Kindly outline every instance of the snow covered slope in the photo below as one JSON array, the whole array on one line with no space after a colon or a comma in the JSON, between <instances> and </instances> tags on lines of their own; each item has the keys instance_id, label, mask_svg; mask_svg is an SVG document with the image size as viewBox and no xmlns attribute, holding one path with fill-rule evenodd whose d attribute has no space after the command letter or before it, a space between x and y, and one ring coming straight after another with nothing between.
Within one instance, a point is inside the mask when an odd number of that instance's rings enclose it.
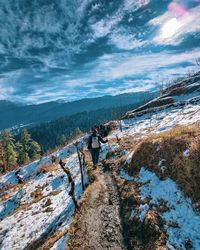
<instances>
[{"instance_id":1,"label":"snow covered slope","mask_svg":"<svg viewBox=\"0 0 200 250\"><path fill-rule=\"evenodd\" d=\"M25 247L37 245L42 240L55 230L63 230L68 227L72 215L74 211L74 205L71 198L68 194L70 187L67 176L59 166L55 163L53 170L51 164L51 156L43 158L41 161L36 161L17 170L0 177L0 187L2 191L0 198L0 249L10 250L19 249L24 249ZM75 180L76 187L75 188L77 197L79 198L82 192L80 171L78 159L75 146L71 144L61 150L54 153L53 155L62 159L66 162L66 165L70 170ZM41 166L45 166L45 163L47 168L47 172L39 171ZM87 181L87 175L85 172L85 184ZM19 176L23 183L19 184Z\"/></svg>"},{"instance_id":2,"label":"snow covered slope","mask_svg":"<svg viewBox=\"0 0 200 250\"><path fill-rule=\"evenodd\" d=\"M125 115L124 119L141 116L145 114L151 114L157 111L165 110L169 108L182 107L189 104L194 105L199 103L200 99L200 72L198 72L192 76L185 78L184 79L179 81L175 84L165 90L163 90L162 96L159 97L154 99L148 103L134 110L130 111Z\"/></svg>"}]
</instances>

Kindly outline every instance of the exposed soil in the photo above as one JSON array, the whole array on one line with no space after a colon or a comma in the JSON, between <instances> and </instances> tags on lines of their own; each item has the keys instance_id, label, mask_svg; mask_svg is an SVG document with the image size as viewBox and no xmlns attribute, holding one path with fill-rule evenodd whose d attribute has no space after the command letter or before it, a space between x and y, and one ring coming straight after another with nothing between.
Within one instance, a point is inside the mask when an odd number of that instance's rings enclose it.
<instances>
[{"instance_id":1,"label":"exposed soil","mask_svg":"<svg viewBox=\"0 0 200 250\"><path fill-rule=\"evenodd\" d=\"M116 187L115 182L110 172L104 172L98 168L94 173L95 179L94 183L90 185L84 196L83 196L81 208L77 213L74 220L71 230L71 238L68 249L79 250L93 249L99 250L112 249L119 250L126 249L123 242L122 229L119 213L119 199L118 192Z\"/></svg>"}]
</instances>

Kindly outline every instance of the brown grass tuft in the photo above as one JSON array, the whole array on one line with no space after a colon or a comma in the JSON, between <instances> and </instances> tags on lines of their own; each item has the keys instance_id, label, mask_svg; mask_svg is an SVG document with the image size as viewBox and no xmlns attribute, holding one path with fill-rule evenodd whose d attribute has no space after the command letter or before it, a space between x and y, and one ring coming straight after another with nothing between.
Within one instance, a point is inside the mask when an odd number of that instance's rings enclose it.
<instances>
[{"instance_id":1,"label":"brown grass tuft","mask_svg":"<svg viewBox=\"0 0 200 250\"><path fill-rule=\"evenodd\" d=\"M36 175L40 175L38 174L43 173L53 172L57 171L58 168L56 164L42 164L41 166L40 164L36 170Z\"/></svg>"},{"instance_id":2,"label":"brown grass tuft","mask_svg":"<svg viewBox=\"0 0 200 250\"><path fill-rule=\"evenodd\" d=\"M138 174L142 166L143 166L154 172L162 179L164 179L169 177L175 180L187 196L191 197L194 202L200 201L200 195L199 191L200 187L200 173L199 169L200 165L200 128L199 124L197 124L187 127L179 126L166 132L150 136L149 138L141 142L136 148L130 165L126 167L129 174L134 176ZM164 168L158 165L164 158ZM185 156L184 152L189 149L189 156Z\"/></svg>"},{"instance_id":3,"label":"brown grass tuft","mask_svg":"<svg viewBox=\"0 0 200 250\"><path fill-rule=\"evenodd\" d=\"M31 196L34 200L38 200L43 196L41 187L37 187L31 194Z\"/></svg>"}]
</instances>

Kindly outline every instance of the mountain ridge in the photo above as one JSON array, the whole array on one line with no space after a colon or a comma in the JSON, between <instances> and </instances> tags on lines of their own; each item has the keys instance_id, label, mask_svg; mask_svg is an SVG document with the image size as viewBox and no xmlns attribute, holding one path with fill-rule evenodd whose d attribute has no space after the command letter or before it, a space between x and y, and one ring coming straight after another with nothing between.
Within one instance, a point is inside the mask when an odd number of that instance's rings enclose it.
<instances>
[{"instance_id":1,"label":"mountain ridge","mask_svg":"<svg viewBox=\"0 0 200 250\"><path fill-rule=\"evenodd\" d=\"M137 92L135 93L130 93L113 96L109 96L109 95L101 97L83 99L71 102L64 103L56 102L51 101L46 103L35 105L37 104L24 105L16 104L13 102L5 100L0 100L0 110L1 114L0 121L0 129L9 128L21 125L22 124L26 126L28 124L32 124L36 125L40 123L55 120L63 117L72 115L81 112L88 111L92 111L104 108L111 108L119 106L124 106L126 105L139 103L143 98L148 100L154 97L157 93L145 92Z\"/></svg>"}]
</instances>

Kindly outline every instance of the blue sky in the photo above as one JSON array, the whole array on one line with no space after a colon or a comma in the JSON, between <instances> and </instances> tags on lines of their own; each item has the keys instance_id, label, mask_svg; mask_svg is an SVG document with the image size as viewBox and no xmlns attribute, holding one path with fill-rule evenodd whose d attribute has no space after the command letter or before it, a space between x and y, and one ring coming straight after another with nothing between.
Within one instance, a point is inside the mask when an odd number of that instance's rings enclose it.
<instances>
[{"instance_id":1,"label":"blue sky","mask_svg":"<svg viewBox=\"0 0 200 250\"><path fill-rule=\"evenodd\" d=\"M173 78L185 75L190 71L196 70L195 59L200 58L200 0L181 0L177 1L161 0L68 0L47 1L35 0L29 3L25 0L0 0L0 99L6 99L19 102L32 103L38 103L61 99L69 101L87 97L91 97L149 90L154 91L162 81L166 82Z\"/></svg>"}]
</instances>

